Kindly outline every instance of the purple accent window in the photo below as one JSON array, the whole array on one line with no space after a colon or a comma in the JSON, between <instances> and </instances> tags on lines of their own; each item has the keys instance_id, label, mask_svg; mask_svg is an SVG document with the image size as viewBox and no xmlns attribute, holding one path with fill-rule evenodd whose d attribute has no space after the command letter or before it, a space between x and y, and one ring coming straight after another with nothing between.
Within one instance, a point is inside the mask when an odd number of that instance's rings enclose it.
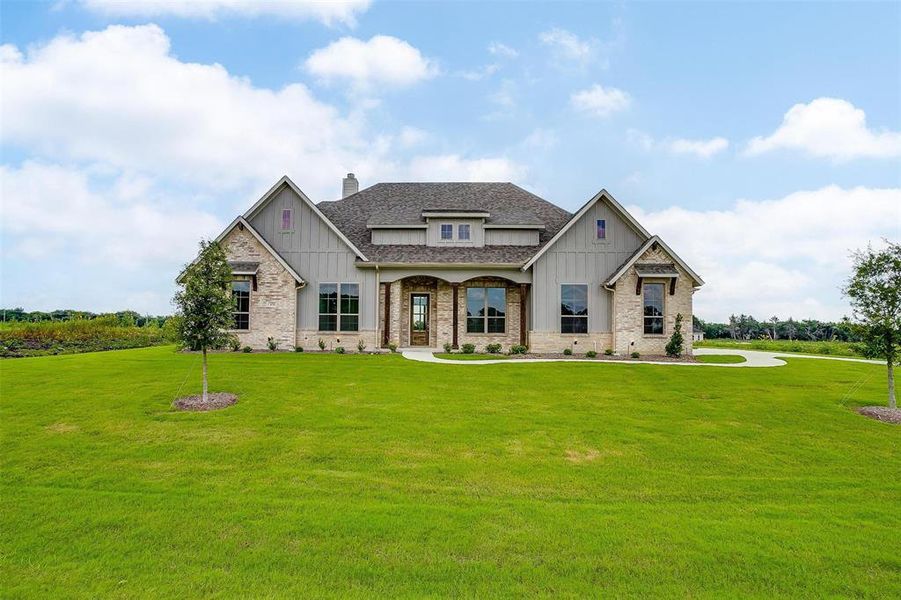
<instances>
[{"instance_id":1,"label":"purple accent window","mask_svg":"<svg viewBox=\"0 0 901 600\"><path fill-rule=\"evenodd\" d=\"M293 209L282 209L282 218L281 229L284 231L288 231L293 230Z\"/></svg>"},{"instance_id":2,"label":"purple accent window","mask_svg":"<svg viewBox=\"0 0 901 600\"><path fill-rule=\"evenodd\" d=\"M606 239L606 221L603 219L598 219L596 223L597 227L597 239Z\"/></svg>"}]
</instances>

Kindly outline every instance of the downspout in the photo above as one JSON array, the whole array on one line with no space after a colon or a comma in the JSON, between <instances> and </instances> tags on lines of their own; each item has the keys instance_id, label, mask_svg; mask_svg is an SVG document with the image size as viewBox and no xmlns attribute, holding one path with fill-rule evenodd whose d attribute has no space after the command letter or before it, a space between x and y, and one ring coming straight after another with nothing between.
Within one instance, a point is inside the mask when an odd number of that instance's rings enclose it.
<instances>
[{"instance_id":1,"label":"downspout","mask_svg":"<svg viewBox=\"0 0 901 600\"><path fill-rule=\"evenodd\" d=\"M380 291L380 269L379 265L376 265L375 270L376 270L375 287L375 299L374 316L376 324L376 349L382 349L381 330L379 315Z\"/></svg>"},{"instance_id":2,"label":"downspout","mask_svg":"<svg viewBox=\"0 0 901 600\"><path fill-rule=\"evenodd\" d=\"M615 297L615 283L613 287L611 287L606 284L603 284L602 287L608 291L610 291L612 295L611 298L611 319L612 341L612 349L616 352L617 345L616 344L616 320Z\"/></svg>"}]
</instances>

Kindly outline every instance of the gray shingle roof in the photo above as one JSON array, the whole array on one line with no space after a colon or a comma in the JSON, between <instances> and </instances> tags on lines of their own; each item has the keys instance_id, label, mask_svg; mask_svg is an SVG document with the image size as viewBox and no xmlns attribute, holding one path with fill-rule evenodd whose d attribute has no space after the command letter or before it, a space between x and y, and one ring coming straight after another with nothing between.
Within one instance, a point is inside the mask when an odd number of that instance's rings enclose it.
<instances>
[{"instance_id":1,"label":"gray shingle roof","mask_svg":"<svg viewBox=\"0 0 901 600\"><path fill-rule=\"evenodd\" d=\"M318 207L372 262L423 263L467 263L522 264L530 258L559 231L572 215L568 212L511 183L460 183L379 183L341 200L318 203ZM540 225L544 227L539 233L539 246L488 246L481 248L396 245L375 245L371 243L369 225L411 225L424 224L423 210L461 211L483 211L490 214L485 225Z\"/></svg>"},{"instance_id":2,"label":"gray shingle roof","mask_svg":"<svg viewBox=\"0 0 901 600\"><path fill-rule=\"evenodd\" d=\"M258 269L260 262L244 262L234 261L236 262L229 261L228 263L234 273L256 273Z\"/></svg>"},{"instance_id":3,"label":"gray shingle roof","mask_svg":"<svg viewBox=\"0 0 901 600\"><path fill-rule=\"evenodd\" d=\"M636 273L640 276L675 276L679 274L675 267L674 263L637 263L635 265Z\"/></svg>"}]
</instances>

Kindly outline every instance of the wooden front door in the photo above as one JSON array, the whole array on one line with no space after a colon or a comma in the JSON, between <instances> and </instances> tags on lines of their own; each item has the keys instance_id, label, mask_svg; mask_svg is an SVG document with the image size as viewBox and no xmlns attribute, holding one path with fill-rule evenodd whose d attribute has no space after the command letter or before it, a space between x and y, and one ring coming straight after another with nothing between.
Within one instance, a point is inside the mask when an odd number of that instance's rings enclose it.
<instances>
[{"instance_id":1,"label":"wooden front door","mask_svg":"<svg viewBox=\"0 0 901 600\"><path fill-rule=\"evenodd\" d=\"M429 294L413 293L411 295L410 346L429 346Z\"/></svg>"}]
</instances>

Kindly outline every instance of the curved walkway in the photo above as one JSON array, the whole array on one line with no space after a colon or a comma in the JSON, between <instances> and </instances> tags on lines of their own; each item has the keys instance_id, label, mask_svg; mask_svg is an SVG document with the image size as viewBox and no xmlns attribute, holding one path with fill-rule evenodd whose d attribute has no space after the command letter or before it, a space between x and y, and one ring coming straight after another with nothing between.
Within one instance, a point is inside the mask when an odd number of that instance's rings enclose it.
<instances>
[{"instance_id":1,"label":"curved walkway","mask_svg":"<svg viewBox=\"0 0 901 600\"><path fill-rule=\"evenodd\" d=\"M698 366L707 367L747 368L784 366L786 362L780 359L784 357L843 361L876 364L885 364L880 361L863 359L762 351L738 349L698 348L693 350L695 356L710 355L737 355L745 358L745 362L735 363L674 362L641 360L614 360L567 358L502 359L470 360L457 360L438 358L430 350L404 350L402 354L404 358L415 361L442 364L473 365L517 364L524 363L557 362L605 364L643 364L692 367Z\"/></svg>"}]
</instances>

